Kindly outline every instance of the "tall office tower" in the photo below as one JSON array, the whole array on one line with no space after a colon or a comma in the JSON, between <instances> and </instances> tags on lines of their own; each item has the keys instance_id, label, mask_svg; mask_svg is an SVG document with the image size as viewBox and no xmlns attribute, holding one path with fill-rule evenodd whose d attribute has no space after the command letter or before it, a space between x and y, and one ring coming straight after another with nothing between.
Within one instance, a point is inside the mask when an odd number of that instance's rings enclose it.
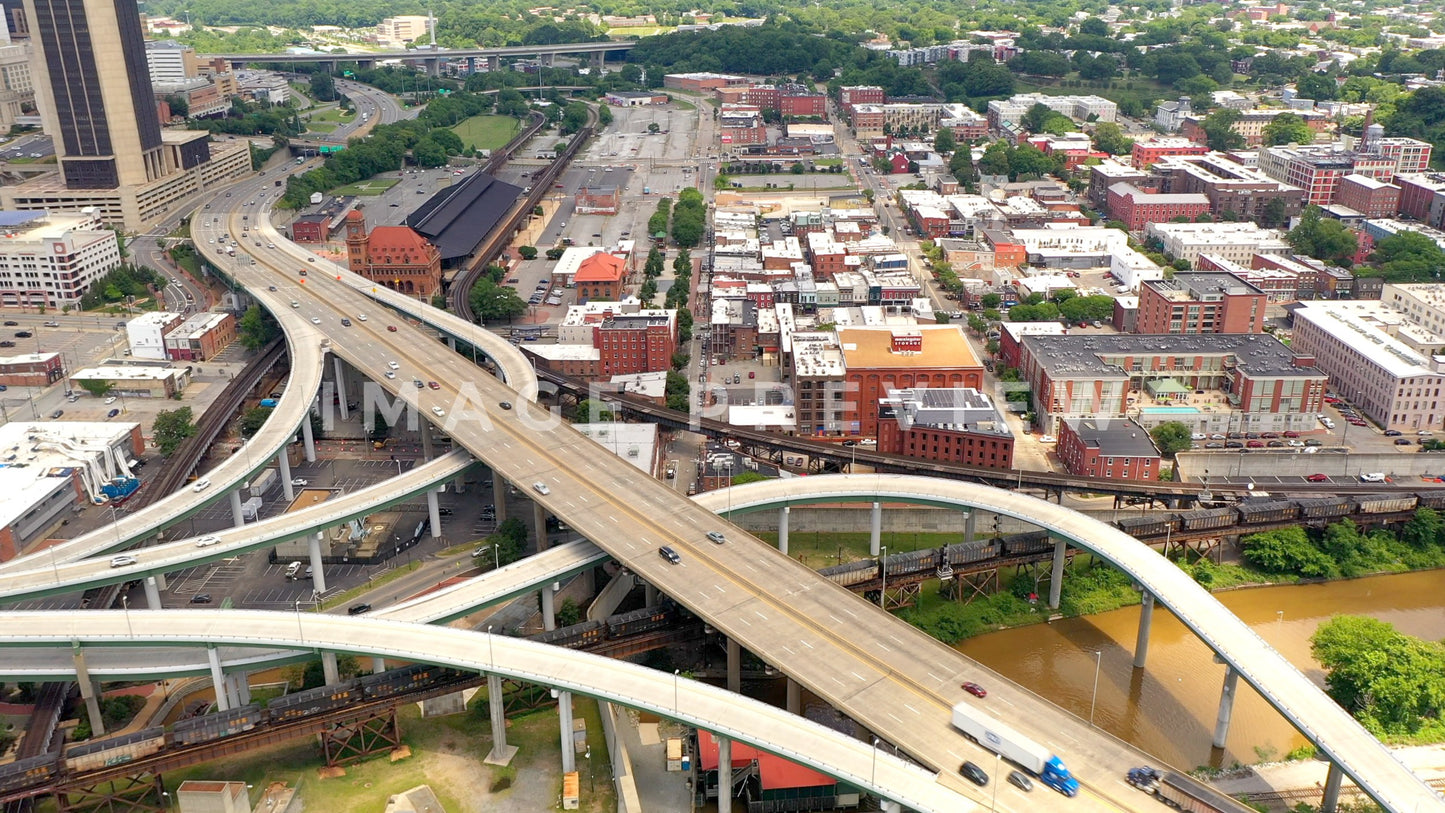
<instances>
[{"instance_id":1,"label":"tall office tower","mask_svg":"<svg viewBox=\"0 0 1445 813\"><path fill-rule=\"evenodd\" d=\"M26 16L41 58L35 60L35 88L46 131L53 135L65 187L72 190L138 188L167 174L159 120L152 94L138 9L135 0L24 0Z\"/></svg>"}]
</instances>

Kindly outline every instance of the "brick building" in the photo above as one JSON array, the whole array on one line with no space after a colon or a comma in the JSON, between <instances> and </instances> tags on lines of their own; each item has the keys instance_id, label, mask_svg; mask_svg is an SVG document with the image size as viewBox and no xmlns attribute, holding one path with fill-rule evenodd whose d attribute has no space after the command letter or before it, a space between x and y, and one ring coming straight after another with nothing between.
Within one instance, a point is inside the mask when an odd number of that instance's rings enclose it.
<instances>
[{"instance_id":1,"label":"brick building","mask_svg":"<svg viewBox=\"0 0 1445 813\"><path fill-rule=\"evenodd\" d=\"M1303 207L1304 190L1279 181L1252 167L1244 166L1223 153L1212 152L1195 156L1173 156L1162 160L1152 168L1161 192L1179 194L1204 194L1210 202L1210 212L1217 218L1233 217L1240 220L1261 221L1269 215L1279 215L1281 224L1300 213ZM1281 201L1278 205L1270 205L1275 200Z\"/></svg>"},{"instance_id":2,"label":"brick building","mask_svg":"<svg viewBox=\"0 0 1445 813\"><path fill-rule=\"evenodd\" d=\"M167 359L179 361L209 361L236 340L237 321L231 313L205 312L191 317L167 333L164 340Z\"/></svg>"},{"instance_id":3,"label":"brick building","mask_svg":"<svg viewBox=\"0 0 1445 813\"><path fill-rule=\"evenodd\" d=\"M578 214L598 214L613 215L617 214L620 203L620 188L614 185L607 186L585 186L578 189L574 199L574 211Z\"/></svg>"},{"instance_id":4,"label":"brick building","mask_svg":"<svg viewBox=\"0 0 1445 813\"><path fill-rule=\"evenodd\" d=\"M1259 169L1272 178L1302 189L1305 193L1305 203L1323 206L1335 203L1341 181L1348 175L1360 175L1387 183L1396 175L1397 160L1380 154L1341 151L1325 146L1270 147L1259 150Z\"/></svg>"},{"instance_id":5,"label":"brick building","mask_svg":"<svg viewBox=\"0 0 1445 813\"><path fill-rule=\"evenodd\" d=\"M1147 430L1131 421L1089 420L1069 420L1062 422L1055 451L1069 472L1074 475L1146 482L1157 481L1162 459Z\"/></svg>"},{"instance_id":6,"label":"brick building","mask_svg":"<svg viewBox=\"0 0 1445 813\"><path fill-rule=\"evenodd\" d=\"M0 358L0 383L6 386L29 387L46 387L60 380L65 374L64 364L61 354L53 352L45 353L30 353Z\"/></svg>"},{"instance_id":7,"label":"brick building","mask_svg":"<svg viewBox=\"0 0 1445 813\"><path fill-rule=\"evenodd\" d=\"M1184 138L1160 138L1155 139L1135 141L1131 153L1131 162L1134 167L1142 169L1147 168L1167 157L1202 155L1209 152L1208 147Z\"/></svg>"},{"instance_id":8,"label":"brick building","mask_svg":"<svg viewBox=\"0 0 1445 813\"><path fill-rule=\"evenodd\" d=\"M1265 293L1256 287L1228 273L1189 272L1176 274L1173 279L1147 280L1140 285L1136 332L1142 334L1250 333L1262 333L1268 300Z\"/></svg>"},{"instance_id":9,"label":"brick building","mask_svg":"<svg viewBox=\"0 0 1445 813\"><path fill-rule=\"evenodd\" d=\"M846 108L854 107L861 104L880 105L885 104L886 98L884 88L877 86L845 86L840 89L840 104Z\"/></svg>"},{"instance_id":10,"label":"brick building","mask_svg":"<svg viewBox=\"0 0 1445 813\"><path fill-rule=\"evenodd\" d=\"M579 303L584 303L595 300L614 301L621 299L623 286L626 275L626 263L622 258L604 252L600 252L584 259L578 266L574 279Z\"/></svg>"},{"instance_id":11,"label":"brick building","mask_svg":"<svg viewBox=\"0 0 1445 813\"><path fill-rule=\"evenodd\" d=\"M594 327L594 346L599 352L599 374L605 377L670 370L672 357L677 348L676 311L668 311L666 315L648 314L619 314L605 319Z\"/></svg>"},{"instance_id":12,"label":"brick building","mask_svg":"<svg viewBox=\"0 0 1445 813\"><path fill-rule=\"evenodd\" d=\"M292 240L299 243L318 244L325 243L330 232L331 220L330 216L325 214L305 214L298 217L291 225Z\"/></svg>"},{"instance_id":13,"label":"brick building","mask_svg":"<svg viewBox=\"0 0 1445 813\"><path fill-rule=\"evenodd\" d=\"M428 300L442 289L440 251L421 235L408 226L380 226L366 232L364 215L354 210L346 216L346 243L350 270L386 287L414 298Z\"/></svg>"},{"instance_id":14,"label":"brick building","mask_svg":"<svg viewBox=\"0 0 1445 813\"><path fill-rule=\"evenodd\" d=\"M1007 470L1012 468L1013 436L1004 418L993 406L987 396L972 388L913 388L891 391L879 402L878 451L920 459Z\"/></svg>"},{"instance_id":15,"label":"brick building","mask_svg":"<svg viewBox=\"0 0 1445 813\"><path fill-rule=\"evenodd\" d=\"M1399 214L1419 221L1434 228L1441 228L1445 223L1445 173L1413 173L1406 175L1397 175L1393 181L1400 189L1398 208Z\"/></svg>"},{"instance_id":16,"label":"brick building","mask_svg":"<svg viewBox=\"0 0 1445 813\"><path fill-rule=\"evenodd\" d=\"M845 400L844 421L856 425L856 434L872 437L877 433L879 401L892 389L972 387L979 390L983 385L983 368L958 325L920 326L910 328L847 328L837 331L845 367L844 378L845 390L854 396Z\"/></svg>"},{"instance_id":17,"label":"brick building","mask_svg":"<svg viewBox=\"0 0 1445 813\"><path fill-rule=\"evenodd\" d=\"M1336 199L1337 203L1355 210L1369 218L1392 217L1399 208L1401 188L1392 184L1357 174L1350 174L1341 179Z\"/></svg>"},{"instance_id":18,"label":"brick building","mask_svg":"<svg viewBox=\"0 0 1445 813\"><path fill-rule=\"evenodd\" d=\"M1139 230L1149 223L1169 222L1178 216L1192 220L1210 210L1209 198L1201 194L1170 194L1145 192L1128 183L1119 183L1110 187L1108 193L1108 213L1111 218L1124 222L1130 230Z\"/></svg>"}]
</instances>

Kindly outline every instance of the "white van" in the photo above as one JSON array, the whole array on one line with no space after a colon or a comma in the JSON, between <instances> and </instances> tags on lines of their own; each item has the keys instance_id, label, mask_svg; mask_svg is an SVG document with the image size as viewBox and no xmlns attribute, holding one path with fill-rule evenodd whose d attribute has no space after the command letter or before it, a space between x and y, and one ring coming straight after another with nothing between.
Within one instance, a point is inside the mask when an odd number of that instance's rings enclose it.
<instances>
[{"instance_id":1,"label":"white van","mask_svg":"<svg viewBox=\"0 0 1445 813\"><path fill-rule=\"evenodd\" d=\"M285 574L288 581L297 579L301 571L302 565L301 561L293 561L288 564Z\"/></svg>"},{"instance_id":2,"label":"white van","mask_svg":"<svg viewBox=\"0 0 1445 813\"><path fill-rule=\"evenodd\" d=\"M1386 475L1381 472L1373 472L1371 473L1362 473L1359 477L1362 482L1373 483L1382 483L1386 482Z\"/></svg>"}]
</instances>

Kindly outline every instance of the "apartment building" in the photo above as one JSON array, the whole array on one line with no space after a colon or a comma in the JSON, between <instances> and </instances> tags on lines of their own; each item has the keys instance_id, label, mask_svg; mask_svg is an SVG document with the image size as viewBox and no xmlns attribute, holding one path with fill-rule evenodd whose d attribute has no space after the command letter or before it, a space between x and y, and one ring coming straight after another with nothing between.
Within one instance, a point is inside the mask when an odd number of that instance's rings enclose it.
<instances>
[{"instance_id":1,"label":"apartment building","mask_svg":"<svg viewBox=\"0 0 1445 813\"><path fill-rule=\"evenodd\" d=\"M1258 288L1228 273L1189 272L1176 274L1173 279L1144 281L1139 288L1139 303L1135 332L1143 334L1259 333L1263 330L1268 299L1265 293Z\"/></svg>"}]
</instances>

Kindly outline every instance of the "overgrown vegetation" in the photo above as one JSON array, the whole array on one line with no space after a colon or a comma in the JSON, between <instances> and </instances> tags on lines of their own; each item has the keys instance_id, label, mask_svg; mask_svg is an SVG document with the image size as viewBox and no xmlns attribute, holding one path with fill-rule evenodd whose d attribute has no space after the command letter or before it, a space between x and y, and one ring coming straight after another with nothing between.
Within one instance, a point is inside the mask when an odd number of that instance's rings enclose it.
<instances>
[{"instance_id":1,"label":"overgrown vegetation","mask_svg":"<svg viewBox=\"0 0 1445 813\"><path fill-rule=\"evenodd\" d=\"M1445 566L1445 519L1433 509L1421 508L1397 533L1382 529L1364 533L1350 520L1329 525L1322 531L1295 527L1246 535L1240 541L1243 560L1263 574L1317 578L1354 577L1372 573L1391 572Z\"/></svg>"},{"instance_id":2,"label":"overgrown vegetation","mask_svg":"<svg viewBox=\"0 0 1445 813\"><path fill-rule=\"evenodd\" d=\"M1440 718L1445 706L1445 646L1401 633L1389 623L1368 617L1340 615L1321 625L1311 638L1312 654L1326 670L1327 692L1374 735L1390 742L1413 743L1434 743L1445 740L1445 721Z\"/></svg>"},{"instance_id":3,"label":"overgrown vegetation","mask_svg":"<svg viewBox=\"0 0 1445 813\"><path fill-rule=\"evenodd\" d=\"M80 300L80 310L91 310L107 305L121 302L128 297L143 298L151 295L153 286L164 285L164 280L157 272L147 267L123 263L93 282Z\"/></svg>"},{"instance_id":4,"label":"overgrown vegetation","mask_svg":"<svg viewBox=\"0 0 1445 813\"><path fill-rule=\"evenodd\" d=\"M195 435L197 431L191 407L182 407L175 410L163 410L158 412L153 422L152 433L153 439L162 457L168 457L176 451L185 440Z\"/></svg>"},{"instance_id":5,"label":"overgrown vegetation","mask_svg":"<svg viewBox=\"0 0 1445 813\"><path fill-rule=\"evenodd\" d=\"M119 695L108 697L102 697L98 699L103 723L107 732L126 726L145 705L145 698L138 695ZM77 741L90 739L92 735L90 719L88 714L77 715L80 721L71 738Z\"/></svg>"}]
</instances>

